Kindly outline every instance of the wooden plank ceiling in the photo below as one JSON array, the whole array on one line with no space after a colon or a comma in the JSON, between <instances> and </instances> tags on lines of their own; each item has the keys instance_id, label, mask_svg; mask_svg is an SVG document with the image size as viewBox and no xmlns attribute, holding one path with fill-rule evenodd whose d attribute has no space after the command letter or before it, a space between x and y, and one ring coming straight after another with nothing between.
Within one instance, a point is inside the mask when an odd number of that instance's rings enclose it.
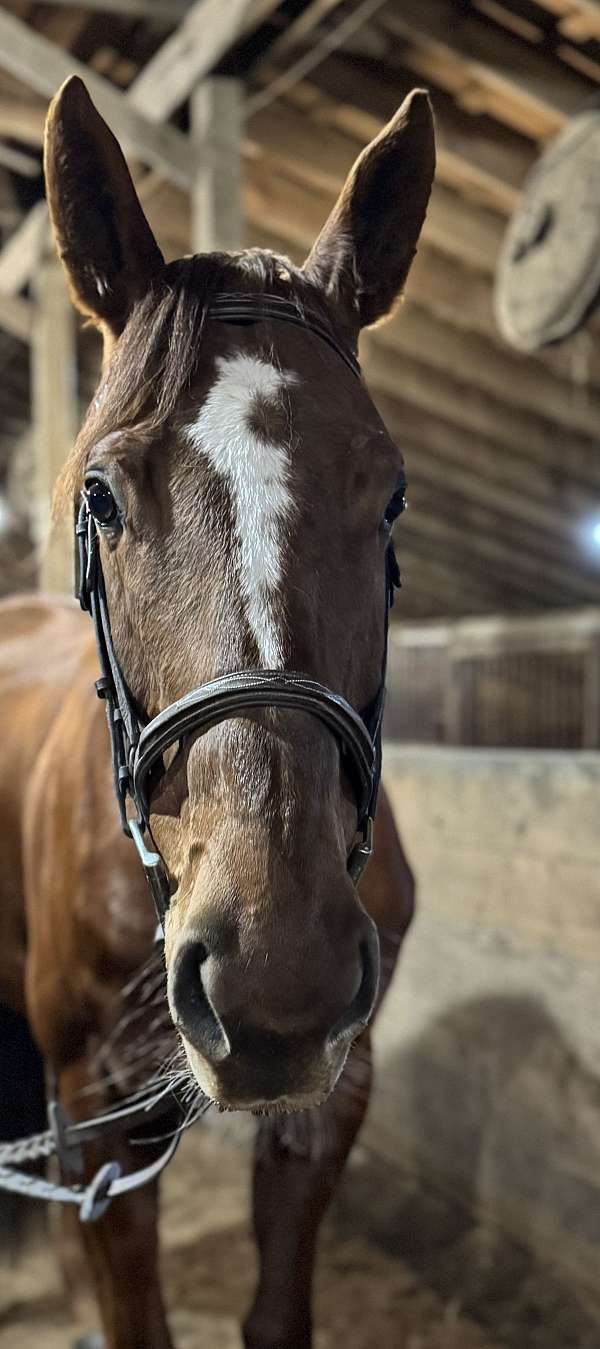
<instances>
[{"instance_id":1,"label":"wooden plank ceiling","mask_svg":"<svg viewBox=\"0 0 600 1349\"><path fill-rule=\"evenodd\" d=\"M226 26L222 0L91 0L76 5L5 0L0 9L0 321L0 465L15 514L14 549L0 527L0 586L29 580L22 528L27 478L21 463L29 424L28 337L32 324L27 288L39 254L40 230L45 231L39 161L45 102L69 55L92 72L108 113L134 146L146 210L168 257L189 251L189 217L183 137L188 89L212 68L245 79L248 116L243 147L247 243L276 247L298 260L305 255L360 147L378 131L414 82L428 84L436 110L439 154L437 182L421 245L400 314L362 344L365 367L383 416L406 452L411 507L399 525L398 542L406 583L401 610L405 618L563 607L600 601L600 560L586 544L586 528L600 513L600 325L535 358L520 357L504 345L495 328L492 305L493 274L504 230L525 176L544 145L600 92L600 3L596 0L389 0L378 5L360 0L263 0L247 4L248 23ZM93 367L94 352L84 334L81 359ZM175 168L167 178L162 167L170 154Z\"/></svg>"}]
</instances>

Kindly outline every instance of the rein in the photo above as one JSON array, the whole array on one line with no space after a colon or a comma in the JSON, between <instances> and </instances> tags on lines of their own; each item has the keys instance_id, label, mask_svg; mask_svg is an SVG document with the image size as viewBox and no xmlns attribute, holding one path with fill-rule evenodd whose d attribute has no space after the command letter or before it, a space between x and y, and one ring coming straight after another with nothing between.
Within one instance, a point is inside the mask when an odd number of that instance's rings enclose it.
<instances>
[{"instance_id":1,"label":"rein","mask_svg":"<svg viewBox=\"0 0 600 1349\"><path fill-rule=\"evenodd\" d=\"M200 735L221 722L267 706L297 710L315 716L336 739L344 767L353 786L357 809L357 833L346 863L356 885L371 855L373 823L381 775L381 735L384 703L389 611L401 579L391 541L386 549L385 626L380 685L370 705L358 713L344 697L303 673L258 668L230 673L199 686L146 722L139 715L114 651L99 546L99 529L83 492L76 523L76 593L82 608L92 614L101 672L95 686L99 697L105 701L111 748L114 786L123 830L135 843L154 901L161 931L173 892L162 856L144 840L150 833L151 798L164 767L163 754L190 734ZM82 1223L98 1219L114 1197L140 1187L157 1177L173 1156L180 1138L177 1131L154 1162L124 1177L117 1162L106 1162L87 1185L55 1183L17 1169L20 1165L57 1155L63 1174L82 1175L81 1145L108 1129L141 1123L165 1107L165 1091L157 1093L151 1084L131 1100L102 1115L74 1125L56 1100L50 1099L48 1110L49 1129L45 1133L0 1145L0 1188L30 1197L77 1205ZM277 296L231 293L217 294L206 310L206 318L232 323L253 323L269 319L299 325L323 341L340 357L358 380L362 378L357 359L314 312Z\"/></svg>"}]
</instances>

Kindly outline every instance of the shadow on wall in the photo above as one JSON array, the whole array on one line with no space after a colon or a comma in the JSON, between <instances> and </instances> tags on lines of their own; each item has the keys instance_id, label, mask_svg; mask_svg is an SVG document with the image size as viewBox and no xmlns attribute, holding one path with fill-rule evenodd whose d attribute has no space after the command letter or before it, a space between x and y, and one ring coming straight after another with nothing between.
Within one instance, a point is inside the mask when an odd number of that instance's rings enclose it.
<instances>
[{"instance_id":1,"label":"shadow on wall","mask_svg":"<svg viewBox=\"0 0 600 1349\"><path fill-rule=\"evenodd\" d=\"M566 1042L557 1023L532 996L493 996L465 1002L429 1024L425 1033L404 1048L385 1046L380 1059L374 1104L352 1173L339 1198L338 1218L343 1227L365 1231L365 1214L370 1236L390 1252L410 1261L446 1299L454 1299L512 1349L597 1349L600 1344L600 1082L585 1067Z\"/></svg>"}]
</instances>

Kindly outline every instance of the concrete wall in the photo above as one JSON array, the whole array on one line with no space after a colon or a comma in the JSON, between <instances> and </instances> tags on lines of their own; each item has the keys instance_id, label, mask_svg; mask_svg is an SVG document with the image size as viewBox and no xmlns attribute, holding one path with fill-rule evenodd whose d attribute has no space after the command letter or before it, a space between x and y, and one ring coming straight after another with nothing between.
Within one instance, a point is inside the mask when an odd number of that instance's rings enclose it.
<instances>
[{"instance_id":1,"label":"concrete wall","mask_svg":"<svg viewBox=\"0 0 600 1349\"><path fill-rule=\"evenodd\" d=\"M397 1207L393 1183L435 1187L455 1205L479 1213L492 1258L496 1234L502 1231L554 1262L593 1293L600 1276L600 755L387 746L384 773L405 845L418 880L418 914L376 1031L378 1077L373 1107L362 1139L368 1155L382 1164L389 1183L389 1205Z\"/></svg>"}]
</instances>

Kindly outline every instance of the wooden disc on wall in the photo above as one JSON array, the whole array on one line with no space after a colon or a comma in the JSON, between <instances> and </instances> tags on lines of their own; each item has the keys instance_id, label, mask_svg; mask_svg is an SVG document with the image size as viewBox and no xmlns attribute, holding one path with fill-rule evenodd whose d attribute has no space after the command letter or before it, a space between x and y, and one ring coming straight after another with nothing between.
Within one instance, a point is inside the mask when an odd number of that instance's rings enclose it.
<instances>
[{"instance_id":1,"label":"wooden disc on wall","mask_svg":"<svg viewBox=\"0 0 600 1349\"><path fill-rule=\"evenodd\" d=\"M593 109L575 117L537 163L525 182L522 198L508 228L500 258L495 289L495 312L500 332L513 347L530 352L570 335L580 327L600 299L600 110Z\"/></svg>"}]
</instances>

